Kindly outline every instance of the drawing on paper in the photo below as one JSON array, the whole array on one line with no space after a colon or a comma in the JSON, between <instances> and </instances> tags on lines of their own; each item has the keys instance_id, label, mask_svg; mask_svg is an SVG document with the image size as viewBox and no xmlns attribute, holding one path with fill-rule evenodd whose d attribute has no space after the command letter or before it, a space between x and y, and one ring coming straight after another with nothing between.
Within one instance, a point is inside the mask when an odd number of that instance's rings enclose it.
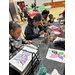
<instances>
[{"instance_id":1,"label":"drawing on paper","mask_svg":"<svg viewBox=\"0 0 75 75\"><path fill-rule=\"evenodd\" d=\"M22 54L20 54L16 57L13 59L19 62L23 65L25 64L28 59L28 56L32 53L26 52L28 51L23 51Z\"/></svg>"},{"instance_id":2,"label":"drawing on paper","mask_svg":"<svg viewBox=\"0 0 75 75\"><path fill-rule=\"evenodd\" d=\"M47 59L56 61L60 62L65 63L65 51L58 50L54 49L50 49L49 47L46 57Z\"/></svg>"}]
</instances>

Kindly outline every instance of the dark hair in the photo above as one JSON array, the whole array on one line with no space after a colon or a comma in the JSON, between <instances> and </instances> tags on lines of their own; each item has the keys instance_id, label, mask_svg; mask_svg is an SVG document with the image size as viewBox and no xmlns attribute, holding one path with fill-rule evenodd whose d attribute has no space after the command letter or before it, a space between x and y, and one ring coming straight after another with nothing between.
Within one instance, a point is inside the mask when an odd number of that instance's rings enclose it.
<instances>
[{"instance_id":1,"label":"dark hair","mask_svg":"<svg viewBox=\"0 0 75 75\"><path fill-rule=\"evenodd\" d=\"M61 14L65 15L65 11Z\"/></svg>"},{"instance_id":2,"label":"dark hair","mask_svg":"<svg viewBox=\"0 0 75 75\"><path fill-rule=\"evenodd\" d=\"M35 14L37 15L33 17L33 22L34 20L37 21L41 21L41 14L37 13L39 14Z\"/></svg>"},{"instance_id":3,"label":"dark hair","mask_svg":"<svg viewBox=\"0 0 75 75\"><path fill-rule=\"evenodd\" d=\"M21 27L19 24L15 23L12 22L14 21L10 21L9 24L9 33L11 29L15 31L17 27L18 28L22 28Z\"/></svg>"},{"instance_id":4,"label":"dark hair","mask_svg":"<svg viewBox=\"0 0 75 75\"><path fill-rule=\"evenodd\" d=\"M17 2L17 5L19 5L19 2Z\"/></svg>"},{"instance_id":5,"label":"dark hair","mask_svg":"<svg viewBox=\"0 0 75 75\"><path fill-rule=\"evenodd\" d=\"M28 6L27 4L26 6Z\"/></svg>"},{"instance_id":6,"label":"dark hair","mask_svg":"<svg viewBox=\"0 0 75 75\"><path fill-rule=\"evenodd\" d=\"M49 17L53 16L54 15L50 14Z\"/></svg>"},{"instance_id":7,"label":"dark hair","mask_svg":"<svg viewBox=\"0 0 75 75\"><path fill-rule=\"evenodd\" d=\"M42 16L44 14L49 14L49 11L45 10L42 12Z\"/></svg>"}]
</instances>

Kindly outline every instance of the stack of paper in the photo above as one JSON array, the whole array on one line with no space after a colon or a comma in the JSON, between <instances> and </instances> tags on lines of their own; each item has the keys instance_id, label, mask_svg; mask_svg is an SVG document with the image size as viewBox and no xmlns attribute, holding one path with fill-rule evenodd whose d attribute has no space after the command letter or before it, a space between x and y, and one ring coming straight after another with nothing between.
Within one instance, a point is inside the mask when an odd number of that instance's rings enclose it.
<instances>
[{"instance_id":1,"label":"stack of paper","mask_svg":"<svg viewBox=\"0 0 75 75\"><path fill-rule=\"evenodd\" d=\"M49 26L47 27L51 29L54 28L59 28L57 26L51 25L53 26Z\"/></svg>"},{"instance_id":2,"label":"stack of paper","mask_svg":"<svg viewBox=\"0 0 75 75\"><path fill-rule=\"evenodd\" d=\"M65 40L65 38L58 37L52 42L63 40Z\"/></svg>"},{"instance_id":3,"label":"stack of paper","mask_svg":"<svg viewBox=\"0 0 75 75\"><path fill-rule=\"evenodd\" d=\"M16 55L13 58L9 60L9 63L10 63L15 67L21 72L23 72L23 71L28 71L28 69L26 68L31 67L31 60L32 60L32 52L36 54L37 53L37 50L26 46L23 48L23 50L22 50ZM30 46L33 46L33 47L38 48L33 45L30 45ZM34 61L35 63L36 61ZM33 59L35 58L35 57ZM34 56L34 55L33 55Z\"/></svg>"},{"instance_id":4,"label":"stack of paper","mask_svg":"<svg viewBox=\"0 0 75 75\"><path fill-rule=\"evenodd\" d=\"M54 69L51 74L52 75L60 75L56 69Z\"/></svg>"}]
</instances>

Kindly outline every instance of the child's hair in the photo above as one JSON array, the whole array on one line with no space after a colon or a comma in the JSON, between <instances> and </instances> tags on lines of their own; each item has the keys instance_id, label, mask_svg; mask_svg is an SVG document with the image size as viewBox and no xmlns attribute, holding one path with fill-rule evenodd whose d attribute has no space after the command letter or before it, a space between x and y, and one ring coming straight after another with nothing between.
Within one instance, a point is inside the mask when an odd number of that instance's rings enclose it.
<instances>
[{"instance_id":1,"label":"child's hair","mask_svg":"<svg viewBox=\"0 0 75 75\"><path fill-rule=\"evenodd\" d=\"M53 16L54 15L50 14L49 17Z\"/></svg>"},{"instance_id":2,"label":"child's hair","mask_svg":"<svg viewBox=\"0 0 75 75\"><path fill-rule=\"evenodd\" d=\"M61 14L65 15L65 11Z\"/></svg>"},{"instance_id":3,"label":"child's hair","mask_svg":"<svg viewBox=\"0 0 75 75\"><path fill-rule=\"evenodd\" d=\"M19 24L15 23L12 22L14 21L10 21L9 24L9 33L11 29L15 31L17 27L18 28L22 28L21 27Z\"/></svg>"},{"instance_id":4,"label":"child's hair","mask_svg":"<svg viewBox=\"0 0 75 75\"><path fill-rule=\"evenodd\" d=\"M37 13L39 14L35 14L37 15L33 17L33 22L35 19L35 22L40 21L41 21L41 14Z\"/></svg>"},{"instance_id":5,"label":"child's hair","mask_svg":"<svg viewBox=\"0 0 75 75\"><path fill-rule=\"evenodd\" d=\"M42 15L47 14L49 14L49 11L45 10L42 12Z\"/></svg>"}]
</instances>

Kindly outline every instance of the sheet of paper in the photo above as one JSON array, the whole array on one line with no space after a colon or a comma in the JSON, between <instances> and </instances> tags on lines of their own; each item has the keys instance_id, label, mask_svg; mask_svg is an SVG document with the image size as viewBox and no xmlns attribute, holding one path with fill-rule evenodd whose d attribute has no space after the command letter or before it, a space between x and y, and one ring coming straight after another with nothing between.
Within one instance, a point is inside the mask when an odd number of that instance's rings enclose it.
<instances>
[{"instance_id":1,"label":"sheet of paper","mask_svg":"<svg viewBox=\"0 0 75 75\"><path fill-rule=\"evenodd\" d=\"M60 21L55 19L54 22L58 22Z\"/></svg>"},{"instance_id":2,"label":"sheet of paper","mask_svg":"<svg viewBox=\"0 0 75 75\"><path fill-rule=\"evenodd\" d=\"M34 49L38 49L38 47L37 47L32 44L29 45L28 43L27 45L25 45L23 49L27 47Z\"/></svg>"},{"instance_id":3,"label":"sheet of paper","mask_svg":"<svg viewBox=\"0 0 75 75\"><path fill-rule=\"evenodd\" d=\"M62 18L64 16L61 15L59 16L58 17L58 18Z\"/></svg>"},{"instance_id":4,"label":"sheet of paper","mask_svg":"<svg viewBox=\"0 0 75 75\"><path fill-rule=\"evenodd\" d=\"M54 31L54 34L60 34L60 32L58 31Z\"/></svg>"},{"instance_id":5,"label":"sheet of paper","mask_svg":"<svg viewBox=\"0 0 75 75\"><path fill-rule=\"evenodd\" d=\"M52 26L48 26L48 28L52 29L53 28L59 28L57 26L53 25Z\"/></svg>"},{"instance_id":6,"label":"sheet of paper","mask_svg":"<svg viewBox=\"0 0 75 75\"><path fill-rule=\"evenodd\" d=\"M37 53L37 50L32 48L30 48L26 46L22 49L24 50L22 50L16 55L11 59L9 60L9 64L10 63L22 72L23 72L23 71L28 65L31 61L32 59L32 53L29 52L32 52ZM31 46L33 46L32 44ZM25 50L26 50L26 51L25 52ZM27 51L28 51L28 52L27 53ZM33 54L33 56L34 56L34 55Z\"/></svg>"},{"instance_id":7,"label":"sheet of paper","mask_svg":"<svg viewBox=\"0 0 75 75\"><path fill-rule=\"evenodd\" d=\"M37 49L36 51L37 47L31 44L31 45L26 44L28 45L24 46L23 50L25 50L36 53L37 51Z\"/></svg>"},{"instance_id":8,"label":"sheet of paper","mask_svg":"<svg viewBox=\"0 0 75 75\"><path fill-rule=\"evenodd\" d=\"M23 71L27 66L30 62L31 60L32 55L31 54L28 56L27 57L22 55L23 50L22 52L22 50L10 60L9 59L9 63L10 63L22 72L23 72Z\"/></svg>"},{"instance_id":9,"label":"sheet of paper","mask_svg":"<svg viewBox=\"0 0 75 75\"><path fill-rule=\"evenodd\" d=\"M65 39L65 38L57 37L54 41L66 40Z\"/></svg>"},{"instance_id":10,"label":"sheet of paper","mask_svg":"<svg viewBox=\"0 0 75 75\"><path fill-rule=\"evenodd\" d=\"M51 75L48 73L46 73L46 75Z\"/></svg>"},{"instance_id":11,"label":"sheet of paper","mask_svg":"<svg viewBox=\"0 0 75 75\"><path fill-rule=\"evenodd\" d=\"M50 75L60 75L56 69L54 69Z\"/></svg>"},{"instance_id":12,"label":"sheet of paper","mask_svg":"<svg viewBox=\"0 0 75 75\"><path fill-rule=\"evenodd\" d=\"M44 34L43 34L38 37L44 37Z\"/></svg>"},{"instance_id":13,"label":"sheet of paper","mask_svg":"<svg viewBox=\"0 0 75 75\"><path fill-rule=\"evenodd\" d=\"M65 57L62 56L65 55L65 51L58 50L49 48L46 56L47 59L59 62L65 63ZM52 51L57 51L58 54L53 53ZM62 55L58 53L63 52L63 55Z\"/></svg>"}]
</instances>

